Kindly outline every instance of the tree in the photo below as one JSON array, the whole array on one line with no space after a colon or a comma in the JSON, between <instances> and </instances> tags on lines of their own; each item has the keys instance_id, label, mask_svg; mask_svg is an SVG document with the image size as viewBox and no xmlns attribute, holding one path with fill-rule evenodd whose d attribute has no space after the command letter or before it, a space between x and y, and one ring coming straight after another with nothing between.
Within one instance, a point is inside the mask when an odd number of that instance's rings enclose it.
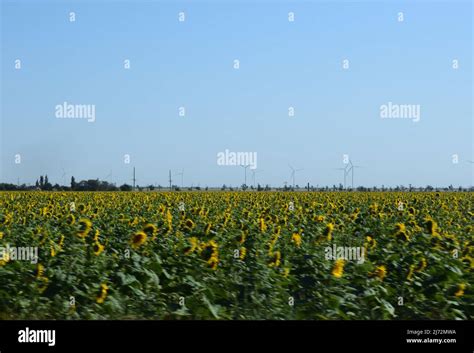
<instances>
[{"instance_id":1,"label":"tree","mask_svg":"<svg viewBox=\"0 0 474 353\"><path fill-rule=\"evenodd\" d=\"M76 187L76 182L74 176L72 176L71 179L71 188L73 191Z\"/></svg>"},{"instance_id":2,"label":"tree","mask_svg":"<svg viewBox=\"0 0 474 353\"><path fill-rule=\"evenodd\" d=\"M51 183L49 182L48 177L46 174L44 180L43 190L50 191L54 188L53 187Z\"/></svg>"},{"instance_id":3,"label":"tree","mask_svg":"<svg viewBox=\"0 0 474 353\"><path fill-rule=\"evenodd\" d=\"M39 184L39 185L41 189L44 185L44 179L42 175L41 174Z\"/></svg>"},{"instance_id":4,"label":"tree","mask_svg":"<svg viewBox=\"0 0 474 353\"><path fill-rule=\"evenodd\" d=\"M132 190L132 186L131 186L127 184L124 184L120 186L120 190L123 191L130 191Z\"/></svg>"}]
</instances>

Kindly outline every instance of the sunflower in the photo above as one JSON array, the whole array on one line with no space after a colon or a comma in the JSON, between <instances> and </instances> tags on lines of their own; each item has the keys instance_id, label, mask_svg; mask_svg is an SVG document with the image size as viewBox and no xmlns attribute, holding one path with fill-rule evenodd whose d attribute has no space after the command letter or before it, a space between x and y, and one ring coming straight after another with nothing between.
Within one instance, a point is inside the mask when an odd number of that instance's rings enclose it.
<instances>
[{"instance_id":1,"label":"sunflower","mask_svg":"<svg viewBox=\"0 0 474 353\"><path fill-rule=\"evenodd\" d=\"M40 263L38 263L37 266L37 271L36 278L40 278L43 277L44 271L44 266Z\"/></svg>"},{"instance_id":2,"label":"sunflower","mask_svg":"<svg viewBox=\"0 0 474 353\"><path fill-rule=\"evenodd\" d=\"M248 234L248 231L247 230L244 230L240 232L242 233L238 236L238 242L242 244L244 243Z\"/></svg>"},{"instance_id":3,"label":"sunflower","mask_svg":"<svg viewBox=\"0 0 474 353\"><path fill-rule=\"evenodd\" d=\"M69 225L73 225L75 222L75 216L71 214L69 214L66 218L66 223Z\"/></svg>"},{"instance_id":4,"label":"sunflower","mask_svg":"<svg viewBox=\"0 0 474 353\"><path fill-rule=\"evenodd\" d=\"M148 238L149 236L150 238L155 236L157 232L158 229L154 224L148 223L143 227L142 231L147 234Z\"/></svg>"},{"instance_id":5,"label":"sunflower","mask_svg":"<svg viewBox=\"0 0 474 353\"><path fill-rule=\"evenodd\" d=\"M243 261L245 258L247 253L247 249L245 247L241 247L239 250L239 259Z\"/></svg>"},{"instance_id":6,"label":"sunflower","mask_svg":"<svg viewBox=\"0 0 474 353\"><path fill-rule=\"evenodd\" d=\"M332 275L337 278L341 278L343 274L344 271L344 267L345 263L344 259L340 259L336 260L335 264L332 270Z\"/></svg>"},{"instance_id":7,"label":"sunflower","mask_svg":"<svg viewBox=\"0 0 474 353\"><path fill-rule=\"evenodd\" d=\"M273 253L272 260L269 264L270 267L278 267L280 265L281 261L281 255L280 251L276 251Z\"/></svg>"},{"instance_id":8,"label":"sunflower","mask_svg":"<svg viewBox=\"0 0 474 353\"><path fill-rule=\"evenodd\" d=\"M190 245L185 248L184 250L185 255L188 255L194 252L198 247L199 243L197 238L196 237L192 237L188 239L190 240L189 241Z\"/></svg>"},{"instance_id":9,"label":"sunflower","mask_svg":"<svg viewBox=\"0 0 474 353\"><path fill-rule=\"evenodd\" d=\"M474 269L474 258L468 255L466 255L462 257L461 260L464 264L468 266L472 269Z\"/></svg>"},{"instance_id":10,"label":"sunflower","mask_svg":"<svg viewBox=\"0 0 474 353\"><path fill-rule=\"evenodd\" d=\"M100 286L100 291L98 297L97 295L96 301L98 304L102 304L105 300L106 299L109 287L104 283L103 282Z\"/></svg>"},{"instance_id":11,"label":"sunflower","mask_svg":"<svg viewBox=\"0 0 474 353\"><path fill-rule=\"evenodd\" d=\"M93 240L97 242L100 235L100 231L101 230L97 229L94 234Z\"/></svg>"},{"instance_id":12,"label":"sunflower","mask_svg":"<svg viewBox=\"0 0 474 353\"><path fill-rule=\"evenodd\" d=\"M429 218L425 220L427 221L426 222L425 225L427 229L429 234L434 235L438 234L437 232L437 228L438 228L437 224L433 219Z\"/></svg>"},{"instance_id":13,"label":"sunflower","mask_svg":"<svg viewBox=\"0 0 474 353\"><path fill-rule=\"evenodd\" d=\"M37 280L41 283L38 288L38 290L41 294L42 293L46 290L48 286L49 280L48 278L44 276L44 267L42 264L38 263L37 266L37 272L36 276Z\"/></svg>"},{"instance_id":14,"label":"sunflower","mask_svg":"<svg viewBox=\"0 0 474 353\"><path fill-rule=\"evenodd\" d=\"M224 214L223 225L226 226L230 218L230 216L226 211Z\"/></svg>"},{"instance_id":15,"label":"sunflower","mask_svg":"<svg viewBox=\"0 0 474 353\"><path fill-rule=\"evenodd\" d=\"M266 231L267 227L267 224L266 226L265 221L263 217L259 219L259 228L261 233L262 231L262 233Z\"/></svg>"},{"instance_id":16,"label":"sunflower","mask_svg":"<svg viewBox=\"0 0 474 353\"><path fill-rule=\"evenodd\" d=\"M39 277L38 280L39 280L41 284L38 288L38 290L41 294L42 293L47 289L49 283L49 279L46 277Z\"/></svg>"},{"instance_id":17,"label":"sunflower","mask_svg":"<svg viewBox=\"0 0 474 353\"><path fill-rule=\"evenodd\" d=\"M79 231L77 235L81 238L85 238L89 233L92 227L92 223L89 219L85 218L81 218L78 222L79 227Z\"/></svg>"},{"instance_id":18,"label":"sunflower","mask_svg":"<svg viewBox=\"0 0 474 353\"><path fill-rule=\"evenodd\" d=\"M2 232L0 232L0 240L3 239L4 235L4 233Z\"/></svg>"},{"instance_id":19,"label":"sunflower","mask_svg":"<svg viewBox=\"0 0 474 353\"><path fill-rule=\"evenodd\" d=\"M131 244L133 248L137 248L145 243L147 239L147 235L145 232L141 231L139 231L132 235L131 240Z\"/></svg>"},{"instance_id":20,"label":"sunflower","mask_svg":"<svg viewBox=\"0 0 474 353\"><path fill-rule=\"evenodd\" d=\"M313 221L319 222L323 222L325 219L326 218L322 215L316 215L313 217Z\"/></svg>"},{"instance_id":21,"label":"sunflower","mask_svg":"<svg viewBox=\"0 0 474 353\"><path fill-rule=\"evenodd\" d=\"M195 224L191 219L187 219L185 222L185 226L188 230L192 230L195 226Z\"/></svg>"},{"instance_id":22,"label":"sunflower","mask_svg":"<svg viewBox=\"0 0 474 353\"><path fill-rule=\"evenodd\" d=\"M93 246L93 250L95 255L98 256L104 251L104 246L97 241L96 241Z\"/></svg>"},{"instance_id":23,"label":"sunflower","mask_svg":"<svg viewBox=\"0 0 474 353\"><path fill-rule=\"evenodd\" d=\"M210 232L212 225L212 223L207 223L204 230L205 235L208 235Z\"/></svg>"},{"instance_id":24,"label":"sunflower","mask_svg":"<svg viewBox=\"0 0 474 353\"><path fill-rule=\"evenodd\" d=\"M296 247L300 247L302 242L302 238L300 234L298 233L293 233L291 241L294 243L295 243Z\"/></svg>"},{"instance_id":25,"label":"sunflower","mask_svg":"<svg viewBox=\"0 0 474 353\"><path fill-rule=\"evenodd\" d=\"M395 226L395 228L396 232L400 233L402 232L406 232L406 229L405 224L401 223L397 223Z\"/></svg>"},{"instance_id":26,"label":"sunflower","mask_svg":"<svg viewBox=\"0 0 474 353\"><path fill-rule=\"evenodd\" d=\"M166 212L166 220L168 224L168 229L172 230L172 215L170 211L169 212L169 208Z\"/></svg>"},{"instance_id":27,"label":"sunflower","mask_svg":"<svg viewBox=\"0 0 474 353\"><path fill-rule=\"evenodd\" d=\"M212 253L217 248L217 244L214 240L210 240L209 242L202 243L201 248L202 249L201 254L204 259L207 260L209 259Z\"/></svg>"},{"instance_id":28,"label":"sunflower","mask_svg":"<svg viewBox=\"0 0 474 353\"><path fill-rule=\"evenodd\" d=\"M214 270L216 270L219 262L217 255L213 255L207 262L210 267Z\"/></svg>"},{"instance_id":29,"label":"sunflower","mask_svg":"<svg viewBox=\"0 0 474 353\"><path fill-rule=\"evenodd\" d=\"M0 259L0 267L5 266L10 260L10 256L9 252L4 252L1 258Z\"/></svg>"},{"instance_id":30,"label":"sunflower","mask_svg":"<svg viewBox=\"0 0 474 353\"><path fill-rule=\"evenodd\" d=\"M10 214L8 213L4 215L0 215L0 225L6 225L10 224L13 218L14 217Z\"/></svg>"},{"instance_id":31,"label":"sunflower","mask_svg":"<svg viewBox=\"0 0 474 353\"><path fill-rule=\"evenodd\" d=\"M375 248L377 243L375 239L370 236L366 236L366 242L369 247L370 245L370 249L374 249Z\"/></svg>"},{"instance_id":32,"label":"sunflower","mask_svg":"<svg viewBox=\"0 0 474 353\"><path fill-rule=\"evenodd\" d=\"M133 227L134 226L138 224L139 223L139 219L136 217L134 217L132 221L129 221L129 226Z\"/></svg>"},{"instance_id":33,"label":"sunflower","mask_svg":"<svg viewBox=\"0 0 474 353\"><path fill-rule=\"evenodd\" d=\"M378 205L376 202L375 204L371 204L369 207L369 212L372 214L376 214L378 210Z\"/></svg>"},{"instance_id":34,"label":"sunflower","mask_svg":"<svg viewBox=\"0 0 474 353\"><path fill-rule=\"evenodd\" d=\"M329 222L326 226L325 231L324 229L323 235L326 236L328 241L331 241L332 237L332 233L334 228L334 224L330 223Z\"/></svg>"},{"instance_id":35,"label":"sunflower","mask_svg":"<svg viewBox=\"0 0 474 353\"><path fill-rule=\"evenodd\" d=\"M454 295L457 297L460 297L464 295L464 290L466 289L466 285L465 283L461 283L460 285L459 283L457 290Z\"/></svg>"},{"instance_id":36,"label":"sunflower","mask_svg":"<svg viewBox=\"0 0 474 353\"><path fill-rule=\"evenodd\" d=\"M385 277L387 273L386 266L382 265L381 266L377 266L373 274L375 276L382 281Z\"/></svg>"},{"instance_id":37,"label":"sunflower","mask_svg":"<svg viewBox=\"0 0 474 353\"><path fill-rule=\"evenodd\" d=\"M395 230L396 232L395 237L398 239L405 241L409 241L410 239L408 234L406 228L405 224L401 223L397 223L395 226Z\"/></svg>"},{"instance_id":38,"label":"sunflower","mask_svg":"<svg viewBox=\"0 0 474 353\"><path fill-rule=\"evenodd\" d=\"M425 258L422 258L419 263L418 266L415 270L417 272L422 272L427 266L427 262Z\"/></svg>"},{"instance_id":39,"label":"sunflower","mask_svg":"<svg viewBox=\"0 0 474 353\"><path fill-rule=\"evenodd\" d=\"M60 248L61 250L62 248L64 243L65 237L64 235L61 235L58 245Z\"/></svg>"},{"instance_id":40,"label":"sunflower","mask_svg":"<svg viewBox=\"0 0 474 353\"><path fill-rule=\"evenodd\" d=\"M50 244L50 253L51 257L55 257L57 253L54 245L54 242L51 241Z\"/></svg>"},{"instance_id":41,"label":"sunflower","mask_svg":"<svg viewBox=\"0 0 474 353\"><path fill-rule=\"evenodd\" d=\"M203 258L207 263L213 270L216 270L217 266L219 262L218 255L218 247L217 243L213 240L211 240L208 242L203 244L201 255Z\"/></svg>"}]
</instances>

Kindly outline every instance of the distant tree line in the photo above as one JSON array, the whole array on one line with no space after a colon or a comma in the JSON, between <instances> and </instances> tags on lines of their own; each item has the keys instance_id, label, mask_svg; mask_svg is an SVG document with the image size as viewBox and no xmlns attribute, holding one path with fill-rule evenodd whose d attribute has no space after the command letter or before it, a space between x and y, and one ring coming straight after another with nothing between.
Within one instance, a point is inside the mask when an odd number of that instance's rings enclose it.
<instances>
[{"instance_id":1,"label":"distant tree line","mask_svg":"<svg viewBox=\"0 0 474 353\"><path fill-rule=\"evenodd\" d=\"M235 187L223 185L219 190L226 191L224 190L235 191L239 190L266 191L276 190L279 191L334 191L354 191L365 192L394 191L417 192L444 191L457 191L462 192L469 191L474 192L474 187L465 188L461 187L456 188L451 185L447 187L434 187L430 185L423 187L414 187L410 185L406 187L402 185L393 187L368 187L344 188L343 184L322 187L309 185L303 187L298 186L300 185L279 187L274 188L267 184L263 186L259 184L256 187L243 184L239 187ZM19 185L8 183L0 183L0 191L29 190L56 191L131 191L135 189L132 186L126 183L120 186L104 181L97 179L90 179L77 182L72 175L69 186L50 183L47 175L41 176L36 181L34 186L24 184ZM144 187L136 186L135 190L140 191L169 190L169 187L149 185ZM185 189L189 191L195 190L198 191L203 190L207 191L210 187L201 188L199 185L194 187L186 187ZM181 191L180 186L172 185L172 191ZM220 188L210 188L215 190Z\"/></svg>"},{"instance_id":2,"label":"distant tree line","mask_svg":"<svg viewBox=\"0 0 474 353\"><path fill-rule=\"evenodd\" d=\"M460 186L456 188L451 185L447 187L434 187L430 185L423 187L415 187L411 186L407 187L401 185L393 187L386 187L382 185L382 187L365 187L361 186L352 188L350 187L343 188L345 187L341 184L337 185L333 185L332 187L326 186L322 187L307 186L302 188L297 185L295 187L289 186L285 186L281 188L276 188L276 190L285 191L332 191L334 192L339 191L343 191L376 192L396 192L400 191L407 192L420 192L443 191L454 191L463 192L470 191L470 192L474 191L474 187L462 187Z\"/></svg>"},{"instance_id":3,"label":"distant tree line","mask_svg":"<svg viewBox=\"0 0 474 353\"><path fill-rule=\"evenodd\" d=\"M132 191L132 186L125 184L119 187L106 181L101 181L98 179L83 180L77 183L73 175L71 178L70 186L55 184L54 185L50 183L47 175L43 176L41 175L36 181L34 186L30 186L25 184L19 185L4 183L0 183L0 190L31 190L54 191Z\"/></svg>"}]
</instances>

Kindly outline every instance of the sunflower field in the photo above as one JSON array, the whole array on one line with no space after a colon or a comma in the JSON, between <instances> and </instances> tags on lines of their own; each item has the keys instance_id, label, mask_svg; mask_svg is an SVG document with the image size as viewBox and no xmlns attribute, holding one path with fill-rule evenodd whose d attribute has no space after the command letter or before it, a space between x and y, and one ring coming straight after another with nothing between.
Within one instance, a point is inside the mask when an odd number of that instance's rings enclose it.
<instances>
[{"instance_id":1,"label":"sunflower field","mask_svg":"<svg viewBox=\"0 0 474 353\"><path fill-rule=\"evenodd\" d=\"M37 192L0 192L0 247L37 247L37 262L12 260L7 253L0 260L0 319L218 319L233 320L262 319L317 320L340 319L474 319L474 206L472 193L451 192L433 193L399 192L80 192ZM335 246L357 246L365 250L365 262L325 258L325 249Z\"/></svg>"}]
</instances>

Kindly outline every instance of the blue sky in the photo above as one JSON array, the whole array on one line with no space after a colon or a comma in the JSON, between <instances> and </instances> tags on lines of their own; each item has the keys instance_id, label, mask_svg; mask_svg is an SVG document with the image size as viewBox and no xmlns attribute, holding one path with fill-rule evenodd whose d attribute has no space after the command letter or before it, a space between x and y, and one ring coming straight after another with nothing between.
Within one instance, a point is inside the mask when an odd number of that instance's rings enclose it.
<instances>
[{"instance_id":1,"label":"blue sky","mask_svg":"<svg viewBox=\"0 0 474 353\"><path fill-rule=\"evenodd\" d=\"M2 1L1 16L1 121L1 182L34 183L40 174L48 174L50 180L59 183L73 175L78 179L104 178L112 173L111 181L131 183L133 165L137 170L137 184L167 184L168 169L176 173L184 167L184 184L189 185L241 185L244 178L243 168L217 165L217 154L225 150L257 153L258 167L257 182L276 186L291 180L288 164L305 169L297 173L296 184L331 185L342 182L342 161L344 153L364 168L357 169L354 184L359 185L473 185L473 174L474 146L473 142L472 5L470 1L349 2L249 1L207 2L105 1L91 2L51 1ZM96 121L55 118L55 106L64 102L74 104L95 104ZM381 119L379 108L388 103L421 105L420 122L403 119ZM179 11L187 13L185 22L178 22ZM186 117L178 116L179 106L186 107ZM16 58L23 62L20 71L14 68ZM295 117L288 117L288 107L295 107ZM127 71L123 66L125 58L130 60L131 68ZM76 22L69 22L70 11L76 12ZM288 22L289 11L295 12L295 22ZM342 69L343 59L349 59L349 70ZM397 22L398 12L404 12L404 22ZM234 59L241 61L239 70L233 69ZM124 154L130 155L131 164L124 164ZM21 164L15 164L15 154L21 154ZM460 67L454 70L451 62L456 59ZM458 155L459 163L452 163L453 154Z\"/></svg>"}]
</instances>

